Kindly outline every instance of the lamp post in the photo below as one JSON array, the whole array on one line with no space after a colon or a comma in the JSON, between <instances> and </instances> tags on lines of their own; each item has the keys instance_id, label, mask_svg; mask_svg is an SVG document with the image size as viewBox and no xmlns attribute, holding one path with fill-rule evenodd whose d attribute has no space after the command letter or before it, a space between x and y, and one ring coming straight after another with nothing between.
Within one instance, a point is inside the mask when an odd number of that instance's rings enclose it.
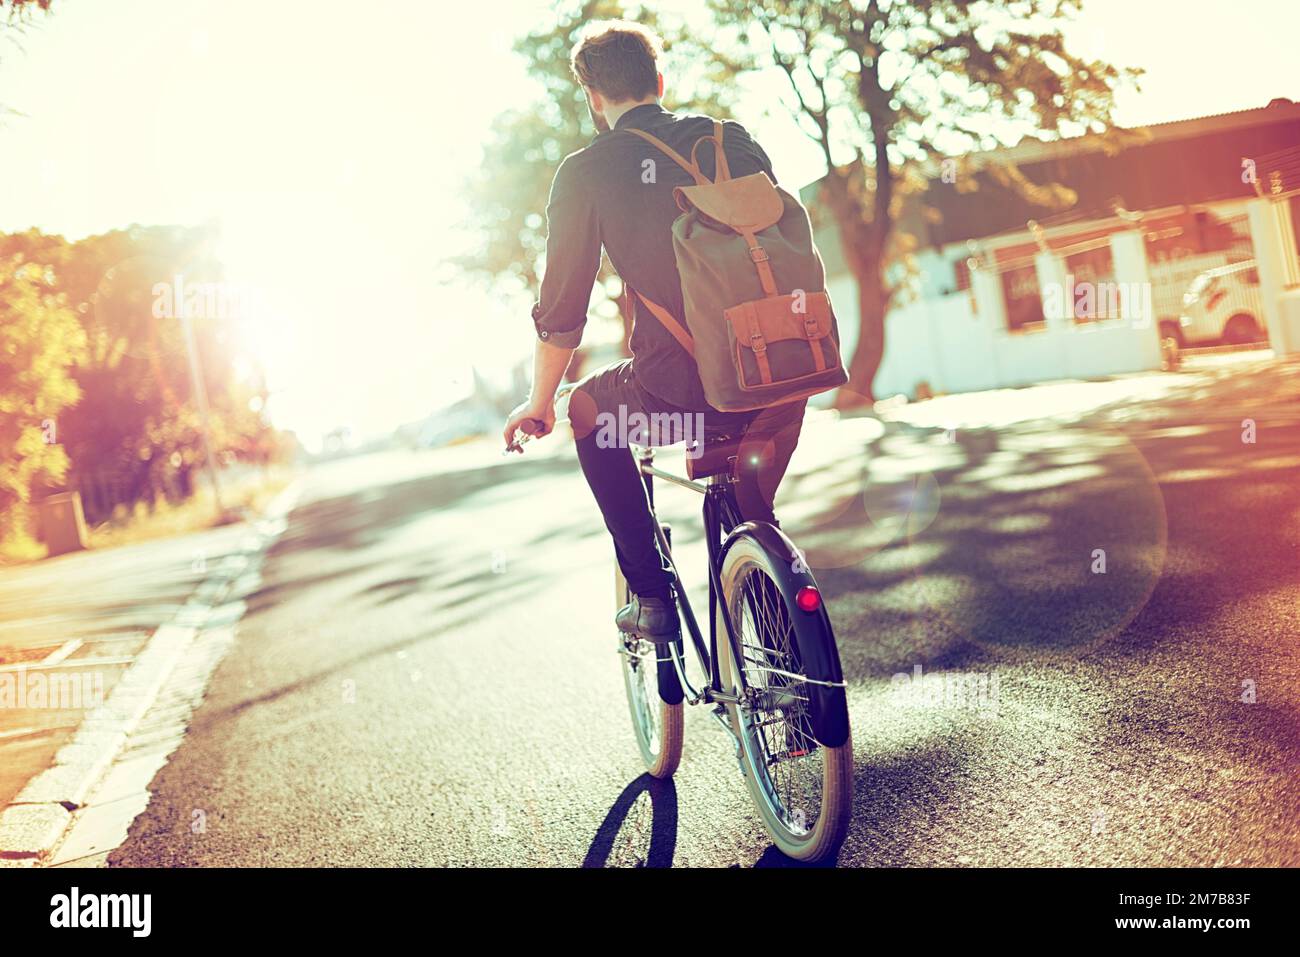
<instances>
[{"instance_id":1,"label":"lamp post","mask_svg":"<svg viewBox=\"0 0 1300 957\"><path fill-rule=\"evenodd\" d=\"M219 517L224 517L225 511L222 500L210 432L210 419L205 388L202 379L197 346L188 309L181 305L181 314L188 355L193 394L200 413L201 433L204 450L204 455L213 491Z\"/></svg>"}]
</instances>

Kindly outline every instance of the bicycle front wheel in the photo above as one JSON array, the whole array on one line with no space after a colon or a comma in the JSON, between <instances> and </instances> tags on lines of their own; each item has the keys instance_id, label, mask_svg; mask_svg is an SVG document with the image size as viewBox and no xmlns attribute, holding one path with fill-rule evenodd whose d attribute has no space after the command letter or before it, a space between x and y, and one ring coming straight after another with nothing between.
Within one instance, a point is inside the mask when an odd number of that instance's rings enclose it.
<instances>
[{"instance_id":1,"label":"bicycle front wheel","mask_svg":"<svg viewBox=\"0 0 1300 957\"><path fill-rule=\"evenodd\" d=\"M684 706L678 680L672 662L657 660L657 656L669 653L665 645L660 652L654 643L618 632L618 648L633 730L648 773L655 778L670 778L681 761L684 738ZM621 572L615 565L615 595L618 608L631 601L631 593Z\"/></svg>"},{"instance_id":2,"label":"bicycle front wheel","mask_svg":"<svg viewBox=\"0 0 1300 957\"><path fill-rule=\"evenodd\" d=\"M835 676L839 674L838 653L825 611L812 614L797 607L792 597L806 575L797 577L784 557L765 545L756 534L744 533L727 548L720 575L723 597L741 648L744 693L740 704L726 706L742 751L742 770L764 826L780 851L797 860L818 863L834 856L846 836L852 811L853 759L844 688L817 683L806 664L832 662ZM719 612L719 672L723 689L740 694L739 670ZM817 727L838 726L840 733L827 735L829 743L818 740Z\"/></svg>"}]
</instances>

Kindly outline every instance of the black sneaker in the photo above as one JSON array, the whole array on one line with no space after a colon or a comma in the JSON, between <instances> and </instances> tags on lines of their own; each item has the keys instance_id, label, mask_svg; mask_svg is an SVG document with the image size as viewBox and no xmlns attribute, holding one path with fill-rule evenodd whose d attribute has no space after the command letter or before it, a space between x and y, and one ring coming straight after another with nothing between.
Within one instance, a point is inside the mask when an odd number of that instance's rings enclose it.
<instances>
[{"instance_id":1,"label":"black sneaker","mask_svg":"<svg viewBox=\"0 0 1300 957\"><path fill-rule=\"evenodd\" d=\"M657 644L673 642L680 638L680 620L675 602L655 597L644 597L633 595L631 602L617 612L615 620L620 631L651 641Z\"/></svg>"}]
</instances>

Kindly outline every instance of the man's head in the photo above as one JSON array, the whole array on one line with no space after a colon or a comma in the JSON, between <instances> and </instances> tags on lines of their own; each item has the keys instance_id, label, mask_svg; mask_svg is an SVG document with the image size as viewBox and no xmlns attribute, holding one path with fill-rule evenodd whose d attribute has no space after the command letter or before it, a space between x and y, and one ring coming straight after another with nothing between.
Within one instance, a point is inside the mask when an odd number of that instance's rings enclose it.
<instances>
[{"instance_id":1,"label":"man's head","mask_svg":"<svg viewBox=\"0 0 1300 957\"><path fill-rule=\"evenodd\" d=\"M662 41L653 31L639 24L624 20L606 20L587 24L572 51L570 61L572 72L585 91L593 120L598 130L607 131L621 114L634 105L656 102L663 92L663 78L657 66L662 52Z\"/></svg>"}]
</instances>

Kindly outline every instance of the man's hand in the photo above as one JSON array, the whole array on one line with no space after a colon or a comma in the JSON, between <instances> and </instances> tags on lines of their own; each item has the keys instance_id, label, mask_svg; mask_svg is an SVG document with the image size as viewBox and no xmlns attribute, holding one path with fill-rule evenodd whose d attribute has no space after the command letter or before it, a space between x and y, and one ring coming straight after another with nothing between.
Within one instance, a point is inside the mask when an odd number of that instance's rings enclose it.
<instances>
[{"instance_id":1,"label":"man's hand","mask_svg":"<svg viewBox=\"0 0 1300 957\"><path fill-rule=\"evenodd\" d=\"M503 434L507 451L517 451L522 452L522 448L516 439L516 434L526 420L535 420L543 424L534 434L538 436L547 434L553 430L555 418L554 400L548 400L543 403L531 399L516 407L507 418Z\"/></svg>"},{"instance_id":2,"label":"man's hand","mask_svg":"<svg viewBox=\"0 0 1300 957\"><path fill-rule=\"evenodd\" d=\"M553 430L555 420L554 397L573 355L574 349L554 346L539 339L535 339L533 381L529 399L514 409L507 418L504 433L506 452L515 451L522 452L522 448L515 435L525 420L534 419L542 424L533 434L544 435Z\"/></svg>"}]
</instances>

